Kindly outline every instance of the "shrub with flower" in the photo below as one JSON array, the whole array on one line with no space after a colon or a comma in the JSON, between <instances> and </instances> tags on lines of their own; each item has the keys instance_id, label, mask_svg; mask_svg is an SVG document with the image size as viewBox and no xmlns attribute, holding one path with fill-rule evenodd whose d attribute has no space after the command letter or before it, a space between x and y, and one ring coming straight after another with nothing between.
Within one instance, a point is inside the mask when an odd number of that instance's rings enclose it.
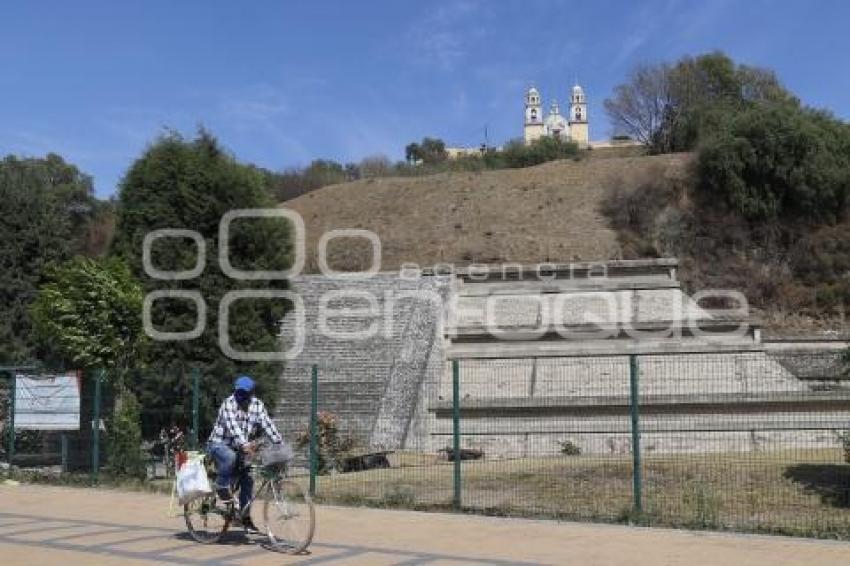
<instances>
[{"instance_id":1,"label":"shrub with flower","mask_svg":"<svg viewBox=\"0 0 850 566\"><path fill-rule=\"evenodd\" d=\"M339 429L339 417L328 411L320 411L317 415L317 470L319 474L328 474L331 470L338 469L342 456L353 448L354 442L351 437L342 438ZM310 446L310 432L309 425L299 433L296 442L297 449L303 449Z\"/></svg>"}]
</instances>

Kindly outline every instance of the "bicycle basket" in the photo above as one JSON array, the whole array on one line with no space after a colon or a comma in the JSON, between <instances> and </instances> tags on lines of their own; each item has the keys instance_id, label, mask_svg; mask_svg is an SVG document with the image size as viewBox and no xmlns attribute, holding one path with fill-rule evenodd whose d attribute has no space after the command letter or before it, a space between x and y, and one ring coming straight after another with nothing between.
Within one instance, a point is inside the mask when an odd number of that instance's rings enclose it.
<instances>
[{"instance_id":1,"label":"bicycle basket","mask_svg":"<svg viewBox=\"0 0 850 566\"><path fill-rule=\"evenodd\" d=\"M262 466L269 468L275 467L276 468L283 467L294 458L294 453L290 446L284 443L272 444L265 447L260 451L259 460Z\"/></svg>"}]
</instances>

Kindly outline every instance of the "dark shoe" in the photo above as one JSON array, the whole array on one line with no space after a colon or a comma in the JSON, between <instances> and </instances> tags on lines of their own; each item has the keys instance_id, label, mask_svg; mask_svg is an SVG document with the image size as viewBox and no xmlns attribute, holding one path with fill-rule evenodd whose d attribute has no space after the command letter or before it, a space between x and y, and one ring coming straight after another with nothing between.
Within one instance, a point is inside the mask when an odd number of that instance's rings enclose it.
<instances>
[{"instance_id":1,"label":"dark shoe","mask_svg":"<svg viewBox=\"0 0 850 566\"><path fill-rule=\"evenodd\" d=\"M256 527L252 520L250 516L245 516L241 521L241 525L244 530L248 533L253 534L259 534L260 530Z\"/></svg>"},{"instance_id":2,"label":"dark shoe","mask_svg":"<svg viewBox=\"0 0 850 566\"><path fill-rule=\"evenodd\" d=\"M231 492L228 488L218 488L216 491L218 497L221 503L225 503L225 504L233 502L233 498Z\"/></svg>"}]
</instances>

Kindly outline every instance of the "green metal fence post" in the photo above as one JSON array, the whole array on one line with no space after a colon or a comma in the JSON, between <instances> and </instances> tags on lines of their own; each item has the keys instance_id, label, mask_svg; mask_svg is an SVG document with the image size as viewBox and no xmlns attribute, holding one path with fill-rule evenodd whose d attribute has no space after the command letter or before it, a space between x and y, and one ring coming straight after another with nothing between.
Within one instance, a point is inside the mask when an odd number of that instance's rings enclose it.
<instances>
[{"instance_id":1,"label":"green metal fence post","mask_svg":"<svg viewBox=\"0 0 850 566\"><path fill-rule=\"evenodd\" d=\"M68 437L66 433L62 433L60 438L61 442L61 469L62 473L66 473L69 471L68 452Z\"/></svg>"},{"instance_id":2,"label":"green metal fence post","mask_svg":"<svg viewBox=\"0 0 850 566\"><path fill-rule=\"evenodd\" d=\"M199 437L199 409L200 387L200 372L197 367L193 367L191 371L192 379L192 418L190 444L191 450L197 450Z\"/></svg>"},{"instance_id":3,"label":"green metal fence post","mask_svg":"<svg viewBox=\"0 0 850 566\"><path fill-rule=\"evenodd\" d=\"M15 421L16 399L16 378L14 373L10 373L9 400L9 414L8 423L9 427L8 436L8 448L7 452L8 456L8 462L11 467L15 450Z\"/></svg>"},{"instance_id":4,"label":"green metal fence post","mask_svg":"<svg viewBox=\"0 0 850 566\"><path fill-rule=\"evenodd\" d=\"M318 444L317 440L318 430L318 366L314 364L311 371L311 395L310 418L309 428L310 440L310 448L309 452L310 466L309 493L311 497L315 496L316 488L316 478L318 471Z\"/></svg>"},{"instance_id":5,"label":"green metal fence post","mask_svg":"<svg viewBox=\"0 0 850 566\"><path fill-rule=\"evenodd\" d=\"M101 393L101 383L103 379L104 369L98 369L95 373L95 390L92 425L92 447L91 445L92 461L91 480L93 484L97 484L99 469L99 451L100 447L99 440Z\"/></svg>"},{"instance_id":6,"label":"green metal fence post","mask_svg":"<svg viewBox=\"0 0 850 566\"><path fill-rule=\"evenodd\" d=\"M638 514L643 513L642 490L642 472L640 438L639 407L639 372L637 356L634 354L629 355L630 369L630 401L633 467L633 487L634 511Z\"/></svg>"},{"instance_id":7,"label":"green metal fence post","mask_svg":"<svg viewBox=\"0 0 850 566\"><path fill-rule=\"evenodd\" d=\"M460 401L459 388L459 360L452 360L452 404L453 426L453 454L454 458L453 479L453 504L456 509L461 509L462 503L461 465L460 442L460 409L459 405Z\"/></svg>"}]
</instances>

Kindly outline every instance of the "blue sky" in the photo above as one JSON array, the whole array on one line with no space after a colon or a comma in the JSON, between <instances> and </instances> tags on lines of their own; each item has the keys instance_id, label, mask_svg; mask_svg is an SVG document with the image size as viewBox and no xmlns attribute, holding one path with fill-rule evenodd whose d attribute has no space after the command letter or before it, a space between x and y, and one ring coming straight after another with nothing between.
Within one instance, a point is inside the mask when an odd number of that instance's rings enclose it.
<instances>
[{"instance_id":1,"label":"blue sky","mask_svg":"<svg viewBox=\"0 0 850 566\"><path fill-rule=\"evenodd\" d=\"M844 119L850 118L849 3L841 1L689 0L575 2L494 0L294 2L170 1L131 2L103 1L7 2L0 16L0 154L39 155L56 151L94 177L98 196L112 195L128 166L166 126L190 134L203 123L240 159L273 169L306 164L318 156L351 162L379 152L400 159L405 143L431 134L454 144L480 144L485 124L494 144L521 135L523 92L532 81L541 89L547 107L552 97L564 102L576 77L585 88L590 103L591 139L601 139L611 133L601 103L633 66L721 48L738 61L776 69L785 84L810 105L828 108Z\"/></svg>"}]
</instances>

